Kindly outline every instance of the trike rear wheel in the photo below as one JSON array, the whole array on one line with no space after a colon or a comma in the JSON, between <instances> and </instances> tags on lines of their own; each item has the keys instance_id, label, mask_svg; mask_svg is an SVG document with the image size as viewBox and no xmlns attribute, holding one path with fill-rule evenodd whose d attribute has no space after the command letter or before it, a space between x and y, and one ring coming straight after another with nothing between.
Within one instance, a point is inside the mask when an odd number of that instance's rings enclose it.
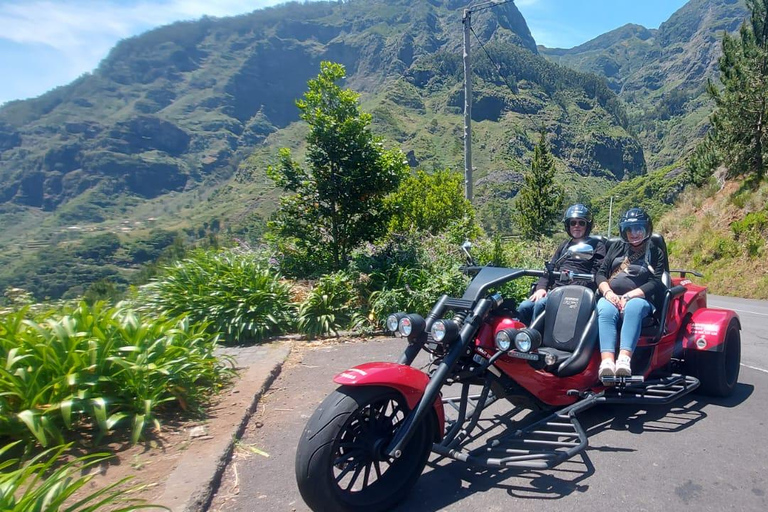
<instances>
[{"instance_id":1,"label":"trike rear wheel","mask_svg":"<svg viewBox=\"0 0 768 512\"><path fill-rule=\"evenodd\" d=\"M696 376L701 384L699 390L701 394L718 397L725 397L732 394L738 381L740 366L741 343L739 326L737 320L731 320L727 329L722 351L715 352L703 351L695 351L687 357L686 365L690 373Z\"/></svg>"}]
</instances>

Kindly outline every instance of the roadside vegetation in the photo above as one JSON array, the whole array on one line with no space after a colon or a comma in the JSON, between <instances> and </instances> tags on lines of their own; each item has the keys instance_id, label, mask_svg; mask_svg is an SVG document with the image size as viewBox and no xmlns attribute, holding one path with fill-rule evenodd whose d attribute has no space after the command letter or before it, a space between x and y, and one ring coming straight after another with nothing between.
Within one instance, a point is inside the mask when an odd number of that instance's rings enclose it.
<instances>
[{"instance_id":1,"label":"roadside vegetation","mask_svg":"<svg viewBox=\"0 0 768 512\"><path fill-rule=\"evenodd\" d=\"M65 489L82 487L88 481L74 471L99 459L96 455L63 462L73 445L95 449L110 435L135 444L159 431L168 416L202 414L207 403L234 375L228 360L216 357L216 346L259 343L285 333L301 333L308 339L349 331L360 336L378 332L389 312L411 310L425 315L441 293L460 294L468 279L458 269L463 260L459 247L465 239L473 240L476 260L500 266L540 267L563 236L557 228L559 213L566 201L581 200L556 185L555 170L545 134L540 135L518 204L502 211L526 237L504 238L483 231L471 204L463 198L462 176L447 170L409 174L404 153L371 134L371 116L360 110L358 95L337 85L344 76L344 66L326 62L297 105L307 126L304 161L296 161L289 147L281 149L278 162L266 172L284 196L270 222L252 229L261 236L253 247L232 237L220 242L218 221L197 233L197 249L191 250L176 235L156 231L126 247L116 235L96 235L64 251L44 250L30 274L45 268L50 275L76 274L78 269L67 263L70 254L105 269L100 281L51 295L63 300L38 304L26 289L8 288L0 315L0 446L0 507L4 510L57 510L70 496ZM685 173L679 165L622 183L596 201L597 225L608 228L604 198L618 197L614 212L640 204L657 218L656 230L666 235L673 267L703 271L711 292L768 298L768 275L762 269L768 236L768 191L762 170L738 170L747 180L735 182L733 172L715 172L711 165L731 162L715 149L723 141L712 135L706 148L696 151ZM125 499L121 489L109 487L73 505L72 510L90 510ZM110 267L119 262L150 263L126 280ZM522 280L503 290L505 297L524 299L532 282ZM724 120L737 100L719 101L715 119ZM736 44L726 39L726 60L750 64L727 46ZM758 162L752 147L750 161Z\"/></svg>"}]
</instances>

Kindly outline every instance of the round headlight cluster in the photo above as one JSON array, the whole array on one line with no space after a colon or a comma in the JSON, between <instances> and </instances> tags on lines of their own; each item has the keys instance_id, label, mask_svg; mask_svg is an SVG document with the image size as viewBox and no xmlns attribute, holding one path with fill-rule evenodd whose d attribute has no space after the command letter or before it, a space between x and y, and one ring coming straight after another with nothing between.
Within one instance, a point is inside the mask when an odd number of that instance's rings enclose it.
<instances>
[{"instance_id":1,"label":"round headlight cluster","mask_svg":"<svg viewBox=\"0 0 768 512\"><path fill-rule=\"evenodd\" d=\"M537 330L527 329L504 329L498 332L495 337L495 345L497 349L504 352L508 351L513 347L520 352L530 352L538 348L541 343L541 335Z\"/></svg>"},{"instance_id":2,"label":"round headlight cluster","mask_svg":"<svg viewBox=\"0 0 768 512\"><path fill-rule=\"evenodd\" d=\"M412 338L417 336L424 332L425 326L425 321L422 316L415 314L395 313L388 316L386 322L387 329L393 332L397 332L404 337Z\"/></svg>"},{"instance_id":3,"label":"round headlight cluster","mask_svg":"<svg viewBox=\"0 0 768 512\"><path fill-rule=\"evenodd\" d=\"M452 320L445 319L435 320L432 326L430 332L434 341L440 343L444 341L451 341L458 336L458 325Z\"/></svg>"}]
</instances>

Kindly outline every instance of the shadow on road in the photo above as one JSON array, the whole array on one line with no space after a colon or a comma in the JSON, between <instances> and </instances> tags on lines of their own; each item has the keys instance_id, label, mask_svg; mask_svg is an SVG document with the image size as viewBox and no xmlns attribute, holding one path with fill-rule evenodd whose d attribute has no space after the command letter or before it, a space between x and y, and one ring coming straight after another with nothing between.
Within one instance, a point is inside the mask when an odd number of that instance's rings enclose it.
<instances>
[{"instance_id":1,"label":"shadow on road","mask_svg":"<svg viewBox=\"0 0 768 512\"><path fill-rule=\"evenodd\" d=\"M578 492L586 492L589 487L587 481L596 471L589 457L589 452L630 452L634 449L606 446L590 447L583 453L551 470L491 469L471 466L466 463L434 456L408 499L395 510L399 512L428 512L441 510L477 493L482 493L494 488L505 490L510 497L521 499L556 500ZM626 431L634 434L647 433L677 433L685 430L707 417L706 409L710 407L735 407L747 400L755 390L753 385L739 383L733 395L727 398L714 398L692 395L672 404L644 408L631 405L608 405L595 407L579 415L580 421L590 437L607 430ZM506 429L511 427L508 413L485 419L499 428ZM481 429L484 436L494 430L494 425Z\"/></svg>"}]
</instances>

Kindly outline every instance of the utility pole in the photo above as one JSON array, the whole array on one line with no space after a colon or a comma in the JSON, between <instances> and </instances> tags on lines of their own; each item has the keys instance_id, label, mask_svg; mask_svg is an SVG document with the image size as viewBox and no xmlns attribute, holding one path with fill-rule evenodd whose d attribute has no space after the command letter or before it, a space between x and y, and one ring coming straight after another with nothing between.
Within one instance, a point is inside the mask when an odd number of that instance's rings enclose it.
<instances>
[{"instance_id":1,"label":"utility pole","mask_svg":"<svg viewBox=\"0 0 768 512\"><path fill-rule=\"evenodd\" d=\"M465 9L463 12L463 51L464 87L465 102L464 103L464 156L465 178L465 198L471 202L473 198L473 184L471 150L471 120L472 98L472 73L470 55L471 9Z\"/></svg>"},{"instance_id":2,"label":"utility pole","mask_svg":"<svg viewBox=\"0 0 768 512\"><path fill-rule=\"evenodd\" d=\"M478 12L509 3L515 0L504 0L502 1L488 1L463 10L463 49L464 89L465 100L464 109L464 155L465 177L465 198L471 202L473 198L473 179L472 175L473 171L471 153L471 121L472 99L472 71L470 55L471 16L473 12Z\"/></svg>"},{"instance_id":3,"label":"utility pole","mask_svg":"<svg viewBox=\"0 0 768 512\"><path fill-rule=\"evenodd\" d=\"M609 239L611 235L612 217L612 213L613 203L614 197L612 196L610 197L609 210L609 214L608 225L607 236Z\"/></svg>"}]
</instances>

